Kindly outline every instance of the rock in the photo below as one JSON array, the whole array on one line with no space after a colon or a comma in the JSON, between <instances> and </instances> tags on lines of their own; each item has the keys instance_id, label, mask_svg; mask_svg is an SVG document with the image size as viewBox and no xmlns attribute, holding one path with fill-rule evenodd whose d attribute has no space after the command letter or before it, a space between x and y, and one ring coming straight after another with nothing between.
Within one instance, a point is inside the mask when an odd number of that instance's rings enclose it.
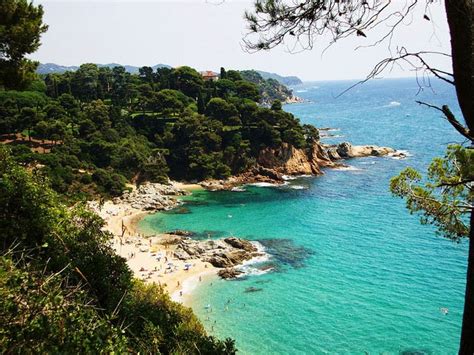
<instances>
[{"instance_id":1,"label":"rock","mask_svg":"<svg viewBox=\"0 0 474 355\"><path fill-rule=\"evenodd\" d=\"M176 251L175 249L174 255L177 259L182 260L186 260L190 258L190 255L183 250L177 249Z\"/></svg>"},{"instance_id":2,"label":"rock","mask_svg":"<svg viewBox=\"0 0 474 355\"><path fill-rule=\"evenodd\" d=\"M348 142L343 142L338 145L336 149L337 154L342 158L351 158L373 156L382 156L396 152L393 148L387 147L381 147L373 145L354 146Z\"/></svg>"},{"instance_id":3,"label":"rock","mask_svg":"<svg viewBox=\"0 0 474 355\"><path fill-rule=\"evenodd\" d=\"M258 164L265 168L273 170L281 174L291 175L306 174L313 174L317 175L321 173L318 164L313 164L311 157L302 149L298 149L287 143L283 143L279 148L266 148L261 150L257 159Z\"/></svg>"},{"instance_id":4,"label":"rock","mask_svg":"<svg viewBox=\"0 0 474 355\"><path fill-rule=\"evenodd\" d=\"M218 273L218 276L224 279L233 279L242 274L244 272L235 268L226 268L222 270L221 269Z\"/></svg>"},{"instance_id":5,"label":"rock","mask_svg":"<svg viewBox=\"0 0 474 355\"><path fill-rule=\"evenodd\" d=\"M244 250L248 252L253 252L257 251L257 249L251 242L241 239L233 237L229 237L224 239L224 243L225 242L235 248Z\"/></svg>"},{"instance_id":6,"label":"rock","mask_svg":"<svg viewBox=\"0 0 474 355\"><path fill-rule=\"evenodd\" d=\"M180 236L186 237L190 237L195 234L194 233L190 231L182 230L176 230L172 231L166 232L166 234L170 234Z\"/></svg>"},{"instance_id":7,"label":"rock","mask_svg":"<svg viewBox=\"0 0 474 355\"><path fill-rule=\"evenodd\" d=\"M215 256L208 257L203 259L204 261L208 262L214 266L218 268L229 268L234 266L233 262L232 262L227 258L224 256L225 257L215 255Z\"/></svg>"},{"instance_id":8,"label":"rock","mask_svg":"<svg viewBox=\"0 0 474 355\"><path fill-rule=\"evenodd\" d=\"M338 160L342 159L338 152L336 147L331 147L326 150L326 151L328 155L332 161L337 160Z\"/></svg>"}]
</instances>

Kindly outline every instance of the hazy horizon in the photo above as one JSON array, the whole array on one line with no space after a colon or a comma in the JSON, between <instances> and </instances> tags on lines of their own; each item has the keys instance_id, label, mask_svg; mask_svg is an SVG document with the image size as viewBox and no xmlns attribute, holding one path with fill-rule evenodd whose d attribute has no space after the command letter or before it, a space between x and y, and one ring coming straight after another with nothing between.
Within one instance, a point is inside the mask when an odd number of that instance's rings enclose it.
<instances>
[{"instance_id":1,"label":"hazy horizon","mask_svg":"<svg viewBox=\"0 0 474 355\"><path fill-rule=\"evenodd\" d=\"M321 55L328 42L326 38L312 50L293 54L282 46L268 52L248 53L243 50L242 38L246 35L246 24L243 18L244 11L251 8L252 2L247 0L227 1L218 5L206 0L171 1L153 0L136 2L105 0L100 1L86 0L78 1L42 0L33 2L43 4L45 11L44 21L50 28L42 37L42 44L38 51L29 57L42 63L52 63L68 66L92 62L101 64L116 63L123 65L150 66L160 63L174 66L188 65L199 70L218 70L221 66L237 70L255 69L287 76L297 76L304 81L343 80L356 80L364 78L376 63L389 56L386 44L354 51L357 46L369 45L378 39L377 32L370 32L368 38L358 37L349 38L334 45ZM449 52L449 35L443 6L434 3L429 14L432 21L422 20L423 8L414 14L421 19L413 19L400 29L392 41L392 47L410 42L410 51L429 50ZM414 77L415 73L395 67L382 77ZM433 58L433 65L448 70L450 63L444 59Z\"/></svg>"}]
</instances>

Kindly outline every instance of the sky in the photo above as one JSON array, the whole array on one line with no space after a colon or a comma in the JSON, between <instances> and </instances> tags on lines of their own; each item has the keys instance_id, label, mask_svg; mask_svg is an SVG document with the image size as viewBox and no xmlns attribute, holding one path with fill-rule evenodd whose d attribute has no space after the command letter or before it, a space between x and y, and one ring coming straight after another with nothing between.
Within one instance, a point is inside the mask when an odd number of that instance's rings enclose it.
<instances>
[{"instance_id":1,"label":"sky","mask_svg":"<svg viewBox=\"0 0 474 355\"><path fill-rule=\"evenodd\" d=\"M356 46L366 46L375 42L387 27L368 33L368 38L354 36L337 43L324 52L328 42L328 38L321 38L313 50L296 53L291 53L285 45L265 52L249 53L244 50L242 40L247 32L247 24L243 18L244 10L252 8L252 1L242 0L148 0L144 1L88 0L34 0L34 4L42 4L45 11L44 22L49 25L48 31L43 35L41 48L29 57L44 63L54 63L64 65L77 65L88 62L99 63L119 63L124 65L149 66L161 63L173 66L188 65L200 70L219 70L220 66L229 69L256 69L273 72L283 75L296 75L305 81L320 80L360 79L365 77L375 64L389 55L388 46L383 45L355 50ZM419 6L412 17L406 20L392 41L392 48L403 45L410 51L429 50L449 53L449 33L441 0L436 0L427 13L432 21L423 20L425 6ZM402 77L416 74L408 68L395 67L390 71L386 71L382 77ZM436 56L430 60L435 66L449 70L449 60ZM395 5L404 4L406 0L394 0Z\"/></svg>"}]
</instances>

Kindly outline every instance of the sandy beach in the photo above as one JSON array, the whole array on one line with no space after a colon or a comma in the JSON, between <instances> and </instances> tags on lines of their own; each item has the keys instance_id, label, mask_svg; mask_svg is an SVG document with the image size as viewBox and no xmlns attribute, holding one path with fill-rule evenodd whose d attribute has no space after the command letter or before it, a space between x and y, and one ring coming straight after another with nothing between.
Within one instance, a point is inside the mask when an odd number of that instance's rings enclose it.
<instances>
[{"instance_id":1,"label":"sandy beach","mask_svg":"<svg viewBox=\"0 0 474 355\"><path fill-rule=\"evenodd\" d=\"M217 269L209 263L196 259L185 261L177 259L174 255L175 245L169 244L169 234L147 234L139 230L138 225L141 219L155 211L145 211L132 207L128 204L107 201L99 208L94 209L105 221L105 229L113 234L113 247L120 256L124 257L136 277L146 282L153 282L163 286L174 300L189 305L191 293L201 281L217 275ZM187 191L194 191L202 188L199 184L173 183L173 187Z\"/></svg>"}]
</instances>

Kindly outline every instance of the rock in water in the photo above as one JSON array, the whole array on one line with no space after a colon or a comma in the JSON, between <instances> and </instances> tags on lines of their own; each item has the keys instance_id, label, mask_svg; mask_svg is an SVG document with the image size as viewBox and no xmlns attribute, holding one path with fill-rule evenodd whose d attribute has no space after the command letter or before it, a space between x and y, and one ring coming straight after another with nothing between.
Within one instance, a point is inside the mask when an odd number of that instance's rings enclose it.
<instances>
[{"instance_id":1,"label":"rock in water","mask_svg":"<svg viewBox=\"0 0 474 355\"><path fill-rule=\"evenodd\" d=\"M256 252L257 248L251 242L241 239L233 237L229 237L224 239L225 242L233 247L238 249L242 249L249 252Z\"/></svg>"},{"instance_id":2,"label":"rock in water","mask_svg":"<svg viewBox=\"0 0 474 355\"><path fill-rule=\"evenodd\" d=\"M358 157L379 156L383 156L395 152L394 148L386 147L381 147L373 145L354 146L348 142L344 142L337 145L336 149L336 153L342 158L354 158Z\"/></svg>"},{"instance_id":3,"label":"rock in water","mask_svg":"<svg viewBox=\"0 0 474 355\"><path fill-rule=\"evenodd\" d=\"M224 279L233 279L242 274L244 272L235 268L226 268L222 270L221 269L218 273L218 276Z\"/></svg>"}]
</instances>

